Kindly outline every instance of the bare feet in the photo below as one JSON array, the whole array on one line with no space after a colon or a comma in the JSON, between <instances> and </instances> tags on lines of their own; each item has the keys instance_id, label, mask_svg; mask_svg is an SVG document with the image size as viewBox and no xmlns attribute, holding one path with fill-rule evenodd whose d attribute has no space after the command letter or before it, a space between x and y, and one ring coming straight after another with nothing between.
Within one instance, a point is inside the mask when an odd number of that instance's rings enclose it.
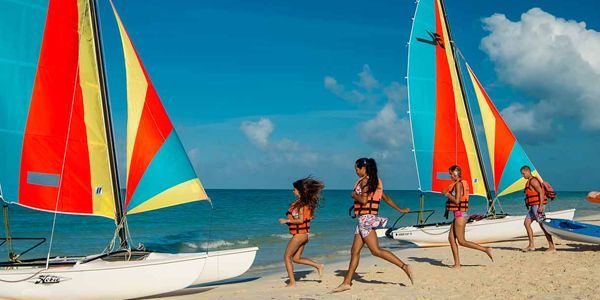
<instances>
[{"instance_id":1,"label":"bare feet","mask_svg":"<svg viewBox=\"0 0 600 300\"><path fill-rule=\"evenodd\" d=\"M322 278L323 276L324 264L320 264L318 268L317 267L317 271L319 278Z\"/></svg>"},{"instance_id":2,"label":"bare feet","mask_svg":"<svg viewBox=\"0 0 600 300\"><path fill-rule=\"evenodd\" d=\"M411 285L414 285L414 275L412 271L412 269L409 264L404 264L402 267L402 269L406 274L409 278L411 282Z\"/></svg>"},{"instance_id":3,"label":"bare feet","mask_svg":"<svg viewBox=\"0 0 600 300\"><path fill-rule=\"evenodd\" d=\"M461 265L460 264L456 264L450 267L453 269L456 269L457 270L461 268Z\"/></svg>"},{"instance_id":4,"label":"bare feet","mask_svg":"<svg viewBox=\"0 0 600 300\"><path fill-rule=\"evenodd\" d=\"M556 252L556 248L554 247L550 247L546 250L544 251L547 253L554 253Z\"/></svg>"},{"instance_id":5,"label":"bare feet","mask_svg":"<svg viewBox=\"0 0 600 300\"><path fill-rule=\"evenodd\" d=\"M493 262L492 249L491 247L488 247L485 252L486 252L486 253L491 260Z\"/></svg>"},{"instance_id":6,"label":"bare feet","mask_svg":"<svg viewBox=\"0 0 600 300\"><path fill-rule=\"evenodd\" d=\"M521 249L523 253L524 252L535 251L535 247L531 246L528 246L528 247Z\"/></svg>"},{"instance_id":7,"label":"bare feet","mask_svg":"<svg viewBox=\"0 0 600 300\"><path fill-rule=\"evenodd\" d=\"M296 287L295 282L293 283L291 282L289 283L284 287L289 288L294 288Z\"/></svg>"},{"instance_id":8,"label":"bare feet","mask_svg":"<svg viewBox=\"0 0 600 300\"><path fill-rule=\"evenodd\" d=\"M331 291L331 293L337 293L349 290L351 289L351 285L349 284L341 284L336 288Z\"/></svg>"}]
</instances>

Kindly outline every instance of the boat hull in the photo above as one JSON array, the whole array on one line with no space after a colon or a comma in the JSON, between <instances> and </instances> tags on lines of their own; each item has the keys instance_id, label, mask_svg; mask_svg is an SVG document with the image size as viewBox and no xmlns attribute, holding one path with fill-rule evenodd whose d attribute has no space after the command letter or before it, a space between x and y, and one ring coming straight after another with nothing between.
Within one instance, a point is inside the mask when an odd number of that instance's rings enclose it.
<instances>
[{"instance_id":1,"label":"boat hull","mask_svg":"<svg viewBox=\"0 0 600 300\"><path fill-rule=\"evenodd\" d=\"M203 284L233 278L241 275L247 271L251 266L255 258L258 247L250 247L252 248L247 248L228 250L209 252L205 263L204 270L195 280L192 284L193 285Z\"/></svg>"},{"instance_id":2,"label":"boat hull","mask_svg":"<svg viewBox=\"0 0 600 300\"><path fill-rule=\"evenodd\" d=\"M502 241L507 241L526 237L526 231L523 225L525 215L519 216L508 216L497 219L487 219L471 222L466 225L465 232L466 239L477 243L486 243ZM448 223L442 225L409 226L396 229L390 232L392 239L410 242L415 244L420 247L449 246L448 237L450 226ZM574 215L575 209L571 209L546 213L548 218L558 218L572 220ZM535 235L541 235L542 231L537 222L532 222L532 229ZM385 236L387 229L377 229L377 233L379 237Z\"/></svg>"},{"instance_id":3,"label":"boat hull","mask_svg":"<svg viewBox=\"0 0 600 300\"><path fill-rule=\"evenodd\" d=\"M563 219L546 219L544 225L547 231L554 236L566 240L595 244L600 244L600 226Z\"/></svg>"},{"instance_id":4,"label":"boat hull","mask_svg":"<svg viewBox=\"0 0 600 300\"><path fill-rule=\"evenodd\" d=\"M258 247L250 248L203 253L165 254L151 252L144 260L132 261L105 261L101 259L97 259L85 262L88 257L83 259L71 266L52 267L48 269L31 267L0 270L0 298L19 299L125 299L143 297L171 292L185 288L191 285L232 278L245 272L252 264Z\"/></svg>"}]
</instances>

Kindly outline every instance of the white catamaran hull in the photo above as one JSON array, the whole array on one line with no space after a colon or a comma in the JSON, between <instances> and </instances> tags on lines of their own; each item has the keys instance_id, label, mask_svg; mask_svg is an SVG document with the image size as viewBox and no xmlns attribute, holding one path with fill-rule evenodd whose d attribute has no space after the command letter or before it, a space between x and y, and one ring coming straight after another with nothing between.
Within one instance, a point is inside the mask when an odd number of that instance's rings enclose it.
<instances>
[{"instance_id":1,"label":"white catamaran hull","mask_svg":"<svg viewBox=\"0 0 600 300\"><path fill-rule=\"evenodd\" d=\"M498 219L487 219L471 222L467 224L465 229L466 239L478 243L486 243L511 240L526 237L526 232L523 225L525 214L520 216L508 216ZM391 232L392 238L398 240L410 242L422 247L449 246L448 239L449 225L445 224L439 226L435 225L425 226L409 226L396 229ZM575 209L570 209L546 213L547 218L559 218L573 220ZM532 222L532 228L535 235L541 235L542 231L537 222ZM384 237L387 228L377 229L377 237Z\"/></svg>"},{"instance_id":2,"label":"white catamaran hull","mask_svg":"<svg viewBox=\"0 0 600 300\"><path fill-rule=\"evenodd\" d=\"M227 279L243 274L251 266L258 248L249 248L202 253L171 254L157 253L150 253L145 259L137 261L106 261L98 259L83 263L79 262L72 266L52 267L47 270L40 268L20 268L0 270L0 298L25 299L124 299L142 297L166 293L182 289L195 284Z\"/></svg>"}]
</instances>

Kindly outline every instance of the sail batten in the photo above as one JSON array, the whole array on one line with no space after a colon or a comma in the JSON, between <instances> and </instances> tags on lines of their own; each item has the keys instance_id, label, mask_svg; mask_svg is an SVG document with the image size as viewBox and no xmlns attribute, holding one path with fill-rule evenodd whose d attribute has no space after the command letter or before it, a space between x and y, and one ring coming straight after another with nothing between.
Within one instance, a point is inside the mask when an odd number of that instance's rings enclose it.
<instances>
[{"instance_id":1,"label":"sail batten","mask_svg":"<svg viewBox=\"0 0 600 300\"><path fill-rule=\"evenodd\" d=\"M126 69L128 114L127 127L127 172L125 206L129 214L141 212L189 202L209 199L196 174L184 148L145 68L112 2L111 3L121 37Z\"/></svg>"}]
</instances>

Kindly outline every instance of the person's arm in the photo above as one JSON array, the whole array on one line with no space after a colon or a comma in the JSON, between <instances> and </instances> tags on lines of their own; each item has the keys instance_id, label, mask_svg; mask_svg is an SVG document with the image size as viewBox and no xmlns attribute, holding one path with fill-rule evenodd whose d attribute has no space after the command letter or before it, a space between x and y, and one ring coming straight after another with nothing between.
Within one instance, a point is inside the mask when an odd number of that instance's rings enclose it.
<instances>
[{"instance_id":1,"label":"person's arm","mask_svg":"<svg viewBox=\"0 0 600 300\"><path fill-rule=\"evenodd\" d=\"M298 218L288 219L280 219L280 223L283 224L300 224L304 223L304 210L305 209L301 208L297 210L299 213Z\"/></svg>"},{"instance_id":2,"label":"person's arm","mask_svg":"<svg viewBox=\"0 0 600 300\"><path fill-rule=\"evenodd\" d=\"M408 208L402 208L397 205L393 200L392 198L387 195L388 194L383 193L382 198L383 196L383 199L389 206L402 213L406 213L410 212L410 209Z\"/></svg>"},{"instance_id":3,"label":"person's arm","mask_svg":"<svg viewBox=\"0 0 600 300\"><path fill-rule=\"evenodd\" d=\"M366 204L368 201L368 193L369 193L367 185L363 186L361 181L361 188L362 192L360 195L355 192L357 191L353 191L351 194L352 198L358 202L362 204Z\"/></svg>"},{"instance_id":4,"label":"person's arm","mask_svg":"<svg viewBox=\"0 0 600 300\"><path fill-rule=\"evenodd\" d=\"M543 189L542 185L539 179L535 178L537 179L533 181L531 181L531 185L534 189L539 195L540 201L538 209L538 212L541 213L544 211L544 204L543 204L546 199L545 193Z\"/></svg>"},{"instance_id":5,"label":"person's arm","mask_svg":"<svg viewBox=\"0 0 600 300\"><path fill-rule=\"evenodd\" d=\"M456 196L454 196L450 193L448 191L444 190L444 195L452 202L456 204L460 204L460 200L458 199L461 199L463 191L463 187L462 182L459 182L455 184Z\"/></svg>"}]
</instances>

